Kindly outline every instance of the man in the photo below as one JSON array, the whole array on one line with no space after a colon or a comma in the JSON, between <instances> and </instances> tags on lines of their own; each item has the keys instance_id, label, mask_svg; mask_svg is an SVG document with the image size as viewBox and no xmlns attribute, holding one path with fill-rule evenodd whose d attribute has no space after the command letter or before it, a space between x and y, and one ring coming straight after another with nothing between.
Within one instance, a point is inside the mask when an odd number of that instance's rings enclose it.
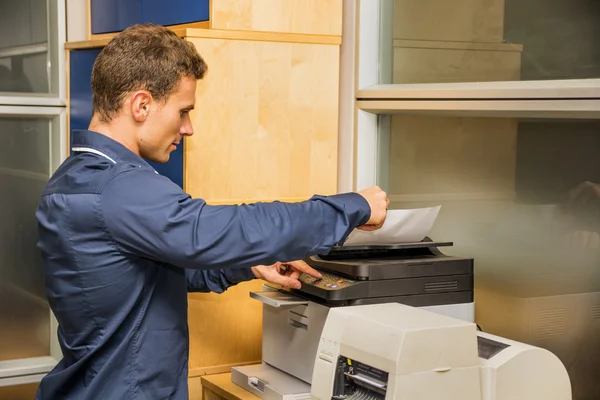
<instances>
[{"instance_id":1,"label":"man","mask_svg":"<svg viewBox=\"0 0 600 400\"><path fill-rule=\"evenodd\" d=\"M290 287L299 287L298 275L306 273L319 277L318 273L299 260L309 255L328 251L357 227L376 229L382 225L386 215L387 197L379 188L327 197L315 196L307 201L294 204L274 203L237 206L210 206L200 199L193 199L168 179L157 174L143 159L165 163L184 137L194 134L189 114L195 105L196 81L204 76L207 67L195 48L165 28L149 25L131 27L115 37L98 56L92 72L93 117L88 131L75 131L72 138L74 154L65 161L49 181L38 207L39 244L43 257L49 303L59 322L58 335L64 357L52 372L43 378L36 399L187 399L188 332L187 327L187 291L223 292L231 285L258 277ZM279 261L290 262L284 272Z\"/></svg>"}]
</instances>

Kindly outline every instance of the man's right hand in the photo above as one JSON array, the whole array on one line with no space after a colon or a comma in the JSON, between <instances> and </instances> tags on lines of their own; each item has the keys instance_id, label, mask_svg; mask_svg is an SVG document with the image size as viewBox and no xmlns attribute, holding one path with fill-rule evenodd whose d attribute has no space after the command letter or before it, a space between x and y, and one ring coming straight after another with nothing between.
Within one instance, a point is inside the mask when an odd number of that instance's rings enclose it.
<instances>
[{"instance_id":1,"label":"man's right hand","mask_svg":"<svg viewBox=\"0 0 600 400\"><path fill-rule=\"evenodd\" d=\"M371 209L371 214L369 219L365 225L358 227L358 229L369 231L378 230L383 224L387 214L387 209L389 205L389 199L386 193L378 187L376 186L357 192L366 199Z\"/></svg>"}]
</instances>

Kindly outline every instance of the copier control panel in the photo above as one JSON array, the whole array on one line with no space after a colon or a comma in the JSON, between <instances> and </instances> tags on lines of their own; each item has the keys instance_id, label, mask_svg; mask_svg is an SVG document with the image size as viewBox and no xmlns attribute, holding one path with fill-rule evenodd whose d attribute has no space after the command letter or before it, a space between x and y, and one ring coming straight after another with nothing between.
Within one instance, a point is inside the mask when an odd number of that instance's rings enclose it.
<instances>
[{"instance_id":1,"label":"copier control panel","mask_svg":"<svg viewBox=\"0 0 600 400\"><path fill-rule=\"evenodd\" d=\"M302 274L302 275L299 279L303 285L311 285L323 290L341 290L358 283L355 281L344 277L321 271L322 278L316 278L306 274Z\"/></svg>"}]
</instances>

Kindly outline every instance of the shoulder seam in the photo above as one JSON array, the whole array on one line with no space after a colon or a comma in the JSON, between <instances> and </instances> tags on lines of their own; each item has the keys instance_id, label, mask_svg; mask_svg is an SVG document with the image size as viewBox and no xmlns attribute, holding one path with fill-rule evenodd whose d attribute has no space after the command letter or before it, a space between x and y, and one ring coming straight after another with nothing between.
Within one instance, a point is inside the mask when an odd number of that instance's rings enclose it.
<instances>
[{"instance_id":1,"label":"shoulder seam","mask_svg":"<svg viewBox=\"0 0 600 400\"><path fill-rule=\"evenodd\" d=\"M135 171L144 171L143 169L137 168L128 168L130 169L125 169L118 172L111 177L98 189L98 193L101 194L107 185L117 177L125 173Z\"/></svg>"}]
</instances>

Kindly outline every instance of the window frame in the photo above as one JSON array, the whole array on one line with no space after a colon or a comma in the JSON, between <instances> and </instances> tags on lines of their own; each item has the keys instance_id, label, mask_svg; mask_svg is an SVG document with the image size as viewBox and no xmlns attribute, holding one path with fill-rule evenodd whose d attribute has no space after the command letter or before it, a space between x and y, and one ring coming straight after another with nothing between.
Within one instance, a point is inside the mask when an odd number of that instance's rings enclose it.
<instances>
[{"instance_id":1,"label":"window frame","mask_svg":"<svg viewBox=\"0 0 600 400\"><path fill-rule=\"evenodd\" d=\"M6 117L29 118L43 118L48 119L50 135L50 161L48 178L68 156L67 130L66 85L67 80L65 44L66 40L66 0L48 0L46 4L48 8L48 25L47 60L50 73L48 77L50 93L14 93L0 92L0 118ZM62 358L62 352L59 345L57 332L58 324L56 318L49 309L50 325L50 338L47 356L16 359L0 361L0 387L39 382ZM42 47L36 48L30 46L24 49L13 49L10 51L41 51Z\"/></svg>"}]
</instances>

